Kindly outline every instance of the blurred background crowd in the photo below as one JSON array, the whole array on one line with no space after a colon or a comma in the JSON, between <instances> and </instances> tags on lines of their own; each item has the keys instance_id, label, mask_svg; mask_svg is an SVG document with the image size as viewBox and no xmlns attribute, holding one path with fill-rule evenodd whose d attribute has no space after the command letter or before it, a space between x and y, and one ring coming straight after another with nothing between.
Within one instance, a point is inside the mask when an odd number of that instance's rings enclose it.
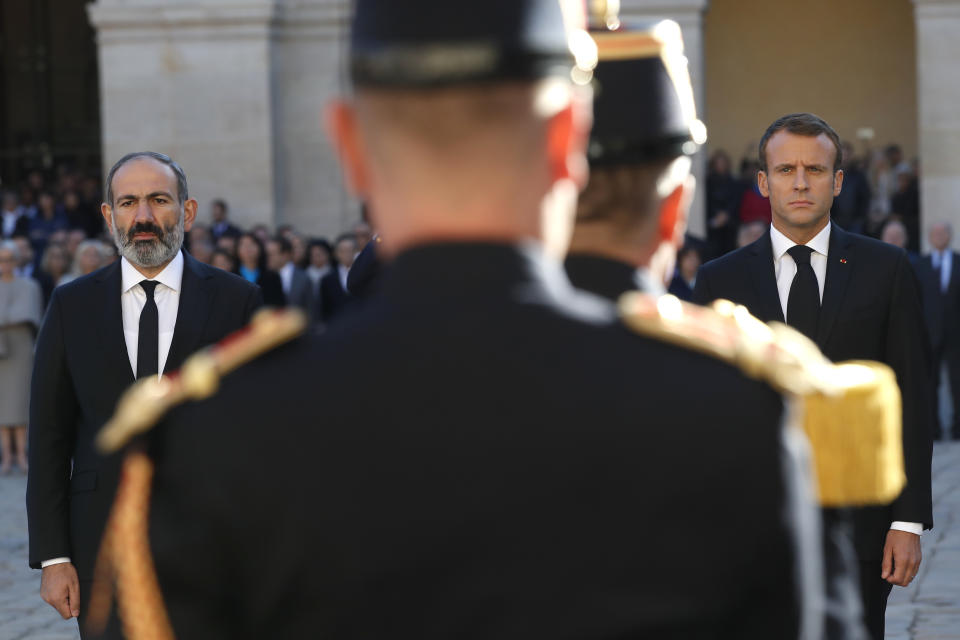
<instances>
[{"instance_id":1,"label":"blurred background crowd","mask_svg":"<svg viewBox=\"0 0 960 640\"><path fill-rule=\"evenodd\" d=\"M55 287L92 272L117 259L115 246L101 214L102 188L100 176L60 166L51 171L29 170L20 184L2 184L2 245L0 249L0 354L19 350L0 357L0 388L5 389L0 405L12 406L28 399L32 339L14 349L8 334L25 330L32 338ZM236 274L260 286L267 306L300 306L317 326L329 321L350 304L346 278L356 256L374 235L365 217L333 237L311 237L289 224L274 228L262 223L245 229L231 221L229 201L216 199L202 206L196 222L185 238L185 248L198 260ZM845 229L884 240L907 250L914 264L918 264L920 212L917 159L907 160L898 144L875 149L844 143L842 191L833 204L832 218ZM700 264L759 239L771 222L770 204L758 191L756 144L750 143L736 162L729 152L717 149L709 156L707 178L702 188L707 204L705 237L689 235L679 257L669 292L689 301ZM0 408L0 430L3 455L0 471L9 472L15 462L26 469L21 447L24 425L6 425ZM23 312L24 297L34 296L29 286L3 284L16 281L34 282L40 309ZM10 316L13 308L22 308L16 317Z\"/></svg>"}]
</instances>

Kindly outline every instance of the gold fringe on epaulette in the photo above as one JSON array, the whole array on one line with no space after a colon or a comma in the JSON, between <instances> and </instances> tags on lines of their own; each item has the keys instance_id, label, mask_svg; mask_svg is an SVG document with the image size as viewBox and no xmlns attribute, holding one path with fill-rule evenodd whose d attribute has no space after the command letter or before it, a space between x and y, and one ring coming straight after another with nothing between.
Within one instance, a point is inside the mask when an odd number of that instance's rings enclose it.
<instances>
[{"instance_id":1,"label":"gold fringe on epaulette","mask_svg":"<svg viewBox=\"0 0 960 640\"><path fill-rule=\"evenodd\" d=\"M96 635L102 634L108 620L114 586L116 590L118 613L126 640L174 640L173 629L164 604L150 548L148 534L148 521L151 486L154 469L153 463L144 452L136 450L128 452L123 462L120 482L96 563L95 579L86 627Z\"/></svg>"},{"instance_id":2,"label":"gold fringe on epaulette","mask_svg":"<svg viewBox=\"0 0 960 640\"><path fill-rule=\"evenodd\" d=\"M829 507L854 506L889 503L899 495L905 483L901 428L902 415L901 400L893 371L887 366L876 362L858 361L841 363L835 366L834 372L843 388L843 393L834 395L815 393L795 398L801 405L802 425L813 449L820 504Z\"/></svg>"},{"instance_id":3,"label":"gold fringe on epaulette","mask_svg":"<svg viewBox=\"0 0 960 640\"><path fill-rule=\"evenodd\" d=\"M721 299L708 308L685 303L672 296L656 297L634 291L620 298L619 307L625 324L639 333L707 354L737 367L746 375L766 382L789 398L788 423L804 430L812 448L820 504L829 507L887 504L898 496L906 481L902 448L902 416L900 392L893 372L887 365L877 362L859 361L834 364L827 360L812 341L792 328L781 323L764 323L751 315L745 307Z\"/></svg>"}]
</instances>

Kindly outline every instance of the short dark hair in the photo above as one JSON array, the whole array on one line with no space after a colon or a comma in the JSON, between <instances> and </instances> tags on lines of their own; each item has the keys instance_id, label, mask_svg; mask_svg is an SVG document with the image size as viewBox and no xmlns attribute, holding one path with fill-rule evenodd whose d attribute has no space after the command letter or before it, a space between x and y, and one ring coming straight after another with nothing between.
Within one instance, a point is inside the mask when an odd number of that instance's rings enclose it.
<instances>
[{"instance_id":1,"label":"short dark hair","mask_svg":"<svg viewBox=\"0 0 960 640\"><path fill-rule=\"evenodd\" d=\"M603 221L611 223L625 231L650 223L657 214L661 199L656 185L671 162L650 162L642 164L591 168L589 180L578 201L576 216L576 223Z\"/></svg>"},{"instance_id":2,"label":"short dark hair","mask_svg":"<svg viewBox=\"0 0 960 640\"><path fill-rule=\"evenodd\" d=\"M140 151L127 154L114 164L107 175L106 184L107 203L112 207L114 202L114 195L112 185L112 180L116 172L124 165L134 160L142 158L149 158L161 163L171 168L176 177L177 185L177 198L181 207L188 197L188 191L187 180L184 172L180 165L166 155L161 153L150 151Z\"/></svg>"},{"instance_id":3,"label":"short dark hair","mask_svg":"<svg viewBox=\"0 0 960 640\"><path fill-rule=\"evenodd\" d=\"M769 139L776 133L783 130L796 135L816 137L822 134L826 135L834 145L836 153L832 170L837 171L842 163L842 149L838 134L821 118L811 113L793 113L781 117L776 120L768 127L759 143L759 164L762 171L767 172L766 149Z\"/></svg>"},{"instance_id":4,"label":"short dark hair","mask_svg":"<svg viewBox=\"0 0 960 640\"><path fill-rule=\"evenodd\" d=\"M211 201L211 205L221 208L225 213L229 213L229 208L227 202L223 199L217 198Z\"/></svg>"},{"instance_id":5,"label":"short dark hair","mask_svg":"<svg viewBox=\"0 0 960 640\"><path fill-rule=\"evenodd\" d=\"M344 241L348 240L352 242L356 245L357 241L356 235L351 232L344 232L338 236L333 244L335 248L335 246Z\"/></svg>"},{"instance_id":6,"label":"short dark hair","mask_svg":"<svg viewBox=\"0 0 960 640\"><path fill-rule=\"evenodd\" d=\"M293 250L292 243L285 237L281 235L277 235L270 239L277 243L279 248L279 252L286 254L292 254Z\"/></svg>"}]
</instances>

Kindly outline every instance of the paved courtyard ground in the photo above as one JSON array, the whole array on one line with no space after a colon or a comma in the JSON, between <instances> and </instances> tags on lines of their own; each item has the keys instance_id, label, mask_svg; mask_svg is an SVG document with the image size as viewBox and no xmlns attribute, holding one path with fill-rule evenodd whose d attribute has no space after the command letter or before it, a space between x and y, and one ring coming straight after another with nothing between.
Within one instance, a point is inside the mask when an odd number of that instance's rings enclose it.
<instances>
[{"instance_id":1,"label":"paved courtyard ground","mask_svg":"<svg viewBox=\"0 0 960 640\"><path fill-rule=\"evenodd\" d=\"M917 579L906 589L894 588L887 611L887 640L960 640L960 442L938 442L934 448L933 471L935 529L923 536L923 564ZM39 596L39 573L27 567L27 530L24 500L26 481L25 476L0 477L0 640L79 640L75 621L63 621Z\"/></svg>"}]
</instances>

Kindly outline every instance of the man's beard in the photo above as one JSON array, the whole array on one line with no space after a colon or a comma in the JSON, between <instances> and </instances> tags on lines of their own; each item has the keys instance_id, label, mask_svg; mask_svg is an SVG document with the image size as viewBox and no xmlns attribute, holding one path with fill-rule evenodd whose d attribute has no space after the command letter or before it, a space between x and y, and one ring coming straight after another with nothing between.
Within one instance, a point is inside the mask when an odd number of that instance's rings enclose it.
<instances>
[{"instance_id":1,"label":"man's beard","mask_svg":"<svg viewBox=\"0 0 960 640\"><path fill-rule=\"evenodd\" d=\"M181 248L184 237L184 216L182 211L176 223L164 228L149 222L134 223L125 233L117 226L115 216L112 216L113 238L119 253L134 265L151 268L160 266L170 261ZM135 234L148 232L154 234L157 238L150 240L134 240Z\"/></svg>"}]
</instances>

